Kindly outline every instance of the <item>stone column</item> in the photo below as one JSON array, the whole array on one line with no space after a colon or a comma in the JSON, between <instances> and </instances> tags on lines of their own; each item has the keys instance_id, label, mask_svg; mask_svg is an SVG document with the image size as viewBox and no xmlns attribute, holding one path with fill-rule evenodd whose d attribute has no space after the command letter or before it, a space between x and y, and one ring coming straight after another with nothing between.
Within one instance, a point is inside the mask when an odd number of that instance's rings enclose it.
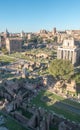
<instances>
[{"instance_id":1,"label":"stone column","mask_svg":"<svg viewBox=\"0 0 80 130\"><path fill-rule=\"evenodd\" d=\"M66 59L68 60L69 59L68 56L68 49L66 52Z\"/></svg>"},{"instance_id":2,"label":"stone column","mask_svg":"<svg viewBox=\"0 0 80 130\"><path fill-rule=\"evenodd\" d=\"M57 57L59 60L59 50L57 50Z\"/></svg>"},{"instance_id":3,"label":"stone column","mask_svg":"<svg viewBox=\"0 0 80 130\"><path fill-rule=\"evenodd\" d=\"M63 50L63 59L65 59L65 50Z\"/></svg>"},{"instance_id":4,"label":"stone column","mask_svg":"<svg viewBox=\"0 0 80 130\"><path fill-rule=\"evenodd\" d=\"M57 58L60 59L61 59L61 50L58 50L57 53Z\"/></svg>"},{"instance_id":5,"label":"stone column","mask_svg":"<svg viewBox=\"0 0 80 130\"><path fill-rule=\"evenodd\" d=\"M74 64L74 51L72 51L72 64Z\"/></svg>"},{"instance_id":6,"label":"stone column","mask_svg":"<svg viewBox=\"0 0 80 130\"><path fill-rule=\"evenodd\" d=\"M73 50L72 60L72 64L76 63L75 62L75 52Z\"/></svg>"},{"instance_id":7,"label":"stone column","mask_svg":"<svg viewBox=\"0 0 80 130\"><path fill-rule=\"evenodd\" d=\"M69 59L71 62L71 51L69 51Z\"/></svg>"},{"instance_id":8,"label":"stone column","mask_svg":"<svg viewBox=\"0 0 80 130\"><path fill-rule=\"evenodd\" d=\"M68 49L68 61L69 59L70 51Z\"/></svg>"},{"instance_id":9,"label":"stone column","mask_svg":"<svg viewBox=\"0 0 80 130\"><path fill-rule=\"evenodd\" d=\"M62 50L60 50L60 60L62 57Z\"/></svg>"}]
</instances>

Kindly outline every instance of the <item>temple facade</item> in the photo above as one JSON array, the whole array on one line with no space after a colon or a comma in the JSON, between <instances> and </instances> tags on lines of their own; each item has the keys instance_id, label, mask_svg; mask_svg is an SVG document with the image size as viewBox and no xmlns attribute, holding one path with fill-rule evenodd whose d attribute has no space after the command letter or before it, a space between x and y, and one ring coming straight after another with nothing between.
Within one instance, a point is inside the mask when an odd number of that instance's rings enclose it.
<instances>
[{"instance_id":1,"label":"temple facade","mask_svg":"<svg viewBox=\"0 0 80 130\"><path fill-rule=\"evenodd\" d=\"M65 40L64 38L63 45L58 47L57 52L57 59L59 59L70 60L73 65L79 64L80 60L80 45L79 41L75 41L74 38L66 38Z\"/></svg>"}]
</instances>

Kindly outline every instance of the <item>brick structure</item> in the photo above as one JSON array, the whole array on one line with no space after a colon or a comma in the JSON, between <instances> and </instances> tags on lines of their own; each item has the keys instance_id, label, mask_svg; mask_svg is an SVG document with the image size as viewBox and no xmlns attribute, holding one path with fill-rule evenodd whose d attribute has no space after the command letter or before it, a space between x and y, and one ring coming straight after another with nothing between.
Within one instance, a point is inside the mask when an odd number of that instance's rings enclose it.
<instances>
[{"instance_id":1,"label":"brick structure","mask_svg":"<svg viewBox=\"0 0 80 130\"><path fill-rule=\"evenodd\" d=\"M6 41L6 47L9 53L16 52L20 52L21 51L22 43L22 38L7 38Z\"/></svg>"}]
</instances>

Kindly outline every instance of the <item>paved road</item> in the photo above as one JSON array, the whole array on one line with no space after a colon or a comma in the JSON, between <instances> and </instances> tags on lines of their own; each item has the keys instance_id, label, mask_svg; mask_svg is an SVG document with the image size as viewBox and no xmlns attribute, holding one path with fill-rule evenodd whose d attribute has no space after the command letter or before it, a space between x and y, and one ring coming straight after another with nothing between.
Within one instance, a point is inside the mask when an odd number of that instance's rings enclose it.
<instances>
[{"instance_id":1,"label":"paved road","mask_svg":"<svg viewBox=\"0 0 80 130\"><path fill-rule=\"evenodd\" d=\"M60 102L56 102L58 103L55 103L55 107L56 106L60 108L63 108L68 110L79 115L80 115L80 109L74 107L68 104Z\"/></svg>"}]
</instances>

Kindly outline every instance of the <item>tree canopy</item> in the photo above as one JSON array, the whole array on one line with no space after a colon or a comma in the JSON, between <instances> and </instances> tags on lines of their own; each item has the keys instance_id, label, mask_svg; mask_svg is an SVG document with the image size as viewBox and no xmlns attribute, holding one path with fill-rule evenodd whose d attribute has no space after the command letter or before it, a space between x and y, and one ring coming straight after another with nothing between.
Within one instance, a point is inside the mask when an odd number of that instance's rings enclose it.
<instances>
[{"instance_id":1,"label":"tree canopy","mask_svg":"<svg viewBox=\"0 0 80 130\"><path fill-rule=\"evenodd\" d=\"M33 37L27 41L30 42L37 43L37 37L33 36L35 37Z\"/></svg>"},{"instance_id":2,"label":"tree canopy","mask_svg":"<svg viewBox=\"0 0 80 130\"><path fill-rule=\"evenodd\" d=\"M52 61L49 67L49 73L55 77L55 78L62 79L66 79L66 80L70 79L71 76L74 72L74 68L70 61L66 60L58 59L56 59Z\"/></svg>"}]
</instances>

